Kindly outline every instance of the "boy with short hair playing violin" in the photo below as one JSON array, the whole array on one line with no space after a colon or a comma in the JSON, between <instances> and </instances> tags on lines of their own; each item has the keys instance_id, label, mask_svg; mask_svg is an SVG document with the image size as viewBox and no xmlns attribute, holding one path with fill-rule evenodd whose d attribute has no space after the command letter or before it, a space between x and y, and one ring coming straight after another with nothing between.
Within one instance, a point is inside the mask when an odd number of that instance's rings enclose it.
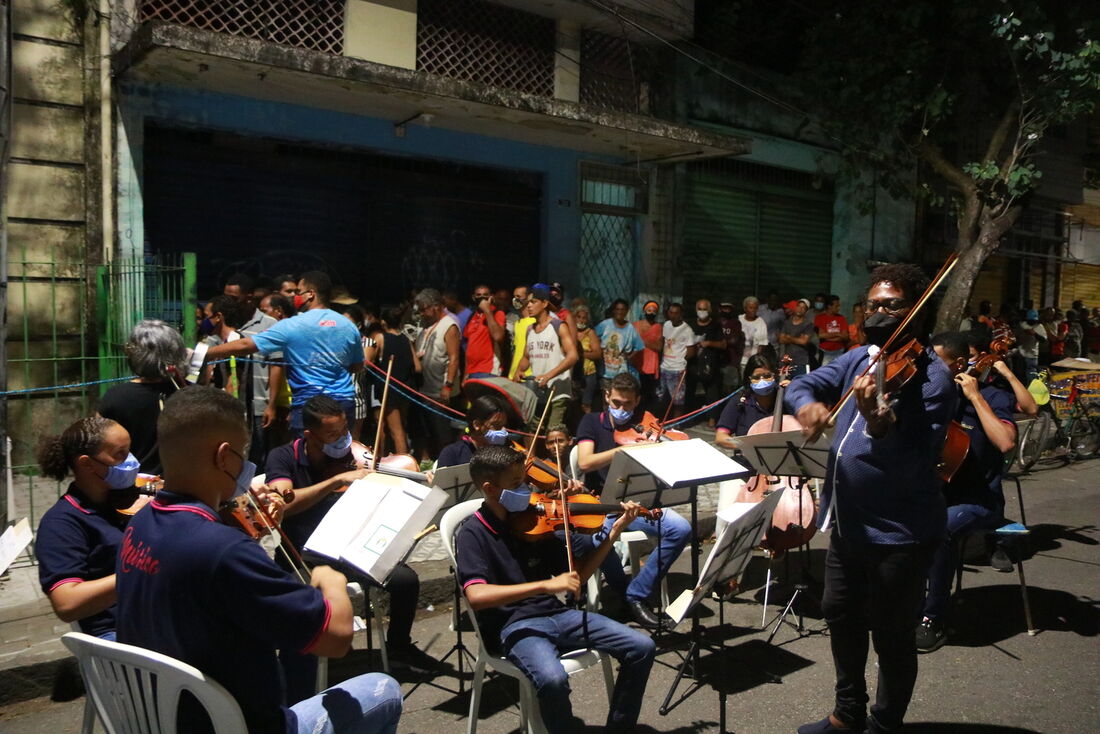
<instances>
[{"instance_id":1,"label":"boy with short hair playing violin","mask_svg":"<svg viewBox=\"0 0 1100 734\"><path fill-rule=\"evenodd\" d=\"M545 539L534 542L518 537L508 524L509 515L529 508L531 490L524 482L524 455L506 446L481 447L470 462L471 477L484 494L484 505L459 528L455 539L458 579L477 618L486 646L503 654L531 680L538 696L543 722L550 733L571 731L573 721L568 678L558 654L588 647L615 657L621 664L606 724L606 732L627 732L635 729L656 646L648 636L603 616L567 607L556 596L565 592L577 598L584 582L599 565L623 529L636 518L641 506L627 502L604 540L569 571L566 546L550 532Z\"/></svg>"}]
</instances>

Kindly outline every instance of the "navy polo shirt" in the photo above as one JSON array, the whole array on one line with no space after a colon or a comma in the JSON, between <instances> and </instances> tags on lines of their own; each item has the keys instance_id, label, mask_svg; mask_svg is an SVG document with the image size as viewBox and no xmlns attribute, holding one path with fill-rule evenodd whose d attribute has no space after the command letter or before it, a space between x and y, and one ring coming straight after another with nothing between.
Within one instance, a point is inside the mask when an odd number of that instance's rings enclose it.
<instances>
[{"instance_id":1,"label":"navy polo shirt","mask_svg":"<svg viewBox=\"0 0 1100 734\"><path fill-rule=\"evenodd\" d=\"M282 678L276 655L277 648L308 652L327 627L331 608L319 590L300 582L269 559L260 545L238 530L225 526L210 507L184 495L162 492L134 516L126 530L117 563L118 641L164 653L198 668L224 686L240 705L250 733L289 732ZM179 711L180 732L210 731L204 712L186 698Z\"/></svg>"},{"instance_id":2,"label":"navy polo shirt","mask_svg":"<svg viewBox=\"0 0 1100 734\"><path fill-rule=\"evenodd\" d=\"M1003 511L1004 502L1001 485L1005 459L1004 454L993 445L983 429L975 408L969 400L961 398L956 419L970 437L970 446L964 461L944 491L949 504L978 504L998 512ZM1014 426L1015 397L1011 392L995 384L982 385L980 393L998 419Z\"/></svg>"},{"instance_id":3,"label":"navy polo shirt","mask_svg":"<svg viewBox=\"0 0 1100 734\"><path fill-rule=\"evenodd\" d=\"M838 533L852 544L910 545L940 537L946 526L946 508L937 469L942 455L947 425L957 413L958 397L952 373L930 348L917 358L917 372L894 396L897 422L883 438L873 438L866 432L866 421L857 409L855 398L849 399L837 414L825 481L820 494L819 528L836 527ZM787 407L795 414L803 406L816 401L832 406L869 363L869 347L863 346L844 353L832 362L792 381L785 392Z\"/></svg>"},{"instance_id":4,"label":"navy polo shirt","mask_svg":"<svg viewBox=\"0 0 1100 734\"><path fill-rule=\"evenodd\" d=\"M462 436L456 441L444 447L441 451L437 460L437 468L442 468L469 464L477 448L472 439L466 436Z\"/></svg>"},{"instance_id":5,"label":"navy polo shirt","mask_svg":"<svg viewBox=\"0 0 1100 734\"><path fill-rule=\"evenodd\" d=\"M455 540L458 579L464 589L477 584L512 585L549 579L568 570L568 559L563 541L553 537L535 543L520 539L483 503L482 507L464 522L457 532ZM510 623L532 617L555 614L568 608L556 597L548 593L476 612L483 639L494 652L499 651L500 632Z\"/></svg>"},{"instance_id":6,"label":"navy polo shirt","mask_svg":"<svg viewBox=\"0 0 1100 734\"><path fill-rule=\"evenodd\" d=\"M733 436L746 436L751 426L761 419L773 417L773 412L764 410L757 400L755 393L751 393L751 389L747 389L739 399L727 401L717 423L716 428L727 430ZM784 414L790 414L789 410L784 405Z\"/></svg>"},{"instance_id":7,"label":"navy polo shirt","mask_svg":"<svg viewBox=\"0 0 1100 734\"><path fill-rule=\"evenodd\" d=\"M123 538L123 530L130 518L111 507L92 504L75 485L71 484L67 491L42 517L37 532L35 546L41 587L46 594L67 583L97 580L114 574L116 557ZM82 631L91 635L100 636L115 629L115 606L80 620L79 624Z\"/></svg>"},{"instance_id":8,"label":"navy polo shirt","mask_svg":"<svg viewBox=\"0 0 1100 734\"><path fill-rule=\"evenodd\" d=\"M331 474L317 471L311 465L304 439L296 439L290 443L276 448L269 452L265 464L266 482L282 479L290 480L293 488L303 488L311 486L334 474L352 470L356 468L352 454L341 460L326 459L334 469ZM281 526L296 548L302 548L305 543L332 506L337 502L341 495L336 493L330 493L305 511L285 518Z\"/></svg>"},{"instance_id":9,"label":"navy polo shirt","mask_svg":"<svg viewBox=\"0 0 1100 734\"><path fill-rule=\"evenodd\" d=\"M613 424L609 412L605 410L599 413L589 413L584 415L578 426L576 440L577 445L586 441L594 443L594 452L598 453L610 450L618 446L614 436L616 428ZM594 492L600 492L607 477L610 466L610 464L598 470L586 473L585 484L588 489ZM617 427L620 429L640 423L645 413L644 409L640 405L628 421Z\"/></svg>"}]
</instances>

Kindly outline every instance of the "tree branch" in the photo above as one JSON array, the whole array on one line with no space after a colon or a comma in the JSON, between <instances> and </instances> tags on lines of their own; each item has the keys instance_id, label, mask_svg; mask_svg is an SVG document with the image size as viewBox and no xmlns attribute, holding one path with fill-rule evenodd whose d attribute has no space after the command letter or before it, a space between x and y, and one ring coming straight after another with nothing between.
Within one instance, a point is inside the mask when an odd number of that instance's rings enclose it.
<instances>
[{"instance_id":1,"label":"tree branch","mask_svg":"<svg viewBox=\"0 0 1100 734\"><path fill-rule=\"evenodd\" d=\"M976 186L972 178L965 173L960 167L947 160L939 146L924 138L918 144L917 149L919 153L939 175L969 198L977 193Z\"/></svg>"},{"instance_id":2,"label":"tree branch","mask_svg":"<svg viewBox=\"0 0 1100 734\"><path fill-rule=\"evenodd\" d=\"M1019 118L1019 101L1014 99L1006 108L990 139L985 155L981 162L990 161L1000 161L1000 152L1012 130L1013 125Z\"/></svg>"}]
</instances>

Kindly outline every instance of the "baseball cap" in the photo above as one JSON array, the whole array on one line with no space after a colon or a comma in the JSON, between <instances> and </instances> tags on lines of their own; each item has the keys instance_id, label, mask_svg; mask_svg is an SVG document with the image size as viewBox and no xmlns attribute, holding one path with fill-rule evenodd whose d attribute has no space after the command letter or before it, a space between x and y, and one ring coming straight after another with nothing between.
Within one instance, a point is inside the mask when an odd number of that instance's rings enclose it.
<instances>
[{"instance_id":1,"label":"baseball cap","mask_svg":"<svg viewBox=\"0 0 1100 734\"><path fill-rule=\"evenodd\" d=\"M797 301L797 303L801 303L805 304L807 308L811 308L812 307L812 303L807 299L806 298L802 298Z\"/></svg>"},{"instance_id":2,"label":"baseball cap","mask_svg":"<svg viewBox=\"0 0 1100 734\"><path fill-rule=\"evenodd\" d=\"M1031 309L1026 312L1025 319L1031 321L1035 321L1039 319L1039 312L1035 309Z\"/></svg>"},{"instance_id":3,"label":"baseball cap","mask_svg":"<svg viewBox=\"0 0 1100 734\"><path fill-rule=\"evenodd\" d=\"M550 298L550 286L544 283L536 283L531 286L530 293L531 297L539 300L548 301Z\"/></svg>"},{"instance_id":4,"label":"baseball cap","mask_svg":"<svg viewBox=\"0 0 1100 734\"><path fill-rule=\"evenodd\" d=\"M798 304L798 300L792 300L783 304L783 308L788 311L794 311Z\"/></svg>"}]
</instances>

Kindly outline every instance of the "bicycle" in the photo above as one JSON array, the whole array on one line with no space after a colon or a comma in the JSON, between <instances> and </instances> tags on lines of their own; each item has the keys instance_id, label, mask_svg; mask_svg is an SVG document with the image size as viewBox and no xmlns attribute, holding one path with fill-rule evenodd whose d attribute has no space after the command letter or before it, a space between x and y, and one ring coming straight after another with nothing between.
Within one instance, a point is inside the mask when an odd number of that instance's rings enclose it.
<instances>
[{"instance_id":1,"label":"bicycle","mask_svg":"<svg viewBox=\"0 0 1100 734\"><path fill-rule=\"evenodd\" d=\"M1078 375L1071 377L1070 390L1068 396L1049 395L1050 400L1040 405L1040 412L1019 437L1018 458L1022 471L1029 471L1048 452L1052 458L1063 458L1067 463L1094 456L1100 449L1100 416L1096 415L1093 405L1080 399L1081 393L1077 386ZM1058 419L1052 400L1067 400L1068 413L1064 419ZM1038 378L1049 388L1050 371L1040 371Z\"/></svg>"}]
</instances>

